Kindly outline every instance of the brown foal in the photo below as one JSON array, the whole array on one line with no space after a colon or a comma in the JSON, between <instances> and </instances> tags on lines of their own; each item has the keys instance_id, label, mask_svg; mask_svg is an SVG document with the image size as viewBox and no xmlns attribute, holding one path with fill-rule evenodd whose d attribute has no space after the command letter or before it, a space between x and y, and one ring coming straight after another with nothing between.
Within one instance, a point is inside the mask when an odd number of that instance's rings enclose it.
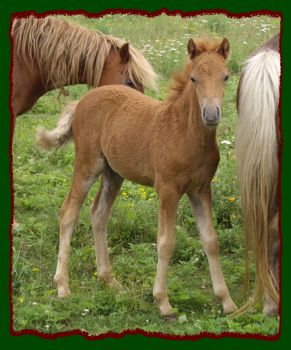
<instances>
[{"instance_id":1,"label":"brown foal","mask_svg":"<svg viewBox=\"0 0 291 350\"><path fill-rule=\"evenodd\" d=\"M82 204L94 182L101 175L101 185L91 207L91 218L94 236L99 277L111 285L120 286L112 275L107 246L107 226L112 206L124 179L155 188L159 199L158 233L157 239L158 262L153 294L163 317L174 314L167 293L167 275L169 263L175 244L175 228L177 205L183 194L187 194L195 216L209 264L214 293L221 301L225 313L233 312L236 307L229 294L220 265L218 239L211 219L211 182L219 162L219 152L216 139L216 129L221 117L221 108L228 72L226 61L229 51L229 42L225 37L220 43L189 39L188 48L189 58L182 74L175 76L173 85L166 100L162 102L146 96L135 90L122 86L107 86L92 90L63 114L56 129L52 131L40 130L38 136L38 144L44 148L58 148L73 136L76 155L71 189L61 209L60 242L57 267L54 279L57 285L58 294L61 298L70 294L68 282L68 261L70 240Z\"/></svg>"}]
</instances>

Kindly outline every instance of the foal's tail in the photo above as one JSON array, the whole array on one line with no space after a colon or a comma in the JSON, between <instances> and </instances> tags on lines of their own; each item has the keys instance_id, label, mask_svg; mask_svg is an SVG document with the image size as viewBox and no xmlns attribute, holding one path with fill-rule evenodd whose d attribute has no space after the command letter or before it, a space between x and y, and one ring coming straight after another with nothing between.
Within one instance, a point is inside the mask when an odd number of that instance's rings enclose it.
<instances>
[{"instance_id":1,"label":"foal's tail","mask_svg":"<svg viewBox=\"0 0 291 350\"><path fill-rule=\"evenodd\" d=\"M57 149L69 142L72 137L72 126L73 114L77 105L78 101L76 102L72 102L68 104L61 115L59 120L55 129L51 130L52 131L42 128L38 128L36 136L36 143L39 148L45 150L53 149Z\"/></svg>"},{"instance_id":2,"label":"foal's tail","mask_svg":"<svg viewBox=\"0 0 291 350\"><path fill-rule=\"evenodd\" d=\"M246 249L251 246L254 253L256 268L256 284L253 297L254 301L262 300L265 291L274 301L278 302L279 297L274 277L269 267L268 254L268 229L276 197L278 173L278 144L276 122L276 116L279 98L280 57L278 53L272 50L268 50L251 57L246 63L239 87L238 124L236 140L236 147L239 179L244 218Z\"/></svg>"}]
</instances>

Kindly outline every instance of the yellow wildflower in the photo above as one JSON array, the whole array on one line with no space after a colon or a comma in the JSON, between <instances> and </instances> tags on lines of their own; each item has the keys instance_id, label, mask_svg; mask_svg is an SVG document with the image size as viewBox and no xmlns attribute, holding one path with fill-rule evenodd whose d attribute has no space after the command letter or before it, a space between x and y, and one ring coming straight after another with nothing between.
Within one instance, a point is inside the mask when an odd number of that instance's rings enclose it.
<instances>
[{"instance_id":1,"label":"yellow wildflower","mask_svg":"<svg viewBox=\"0 0 291 350\"><path fill-rule=\"evenodd\" d=\"M142 199L146 199L147 197L147 193L145 191L141 193L141 197Z\"/></svg>"}]
</instances>

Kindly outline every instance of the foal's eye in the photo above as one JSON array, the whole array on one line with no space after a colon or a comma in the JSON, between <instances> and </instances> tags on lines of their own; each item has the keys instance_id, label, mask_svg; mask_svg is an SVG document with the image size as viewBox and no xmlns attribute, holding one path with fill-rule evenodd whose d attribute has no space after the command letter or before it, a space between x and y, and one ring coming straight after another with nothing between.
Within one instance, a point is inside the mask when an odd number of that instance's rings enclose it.
<instances>
[{"instance_id":1,"label":"foal's eye","mask_svg":"<svg viewBox=\"0 0 291 350\"><path fill-rule=\"evenodd\" d=\"M125 81L125 85L130 86L128 87L134 88L134 84L130 79L126 79Z\"/></svg>"},{"instance_id":2,"label":"foal's eye","mask_svg":"<svg viewBox=\"0 0 291 350\"><path fill-rule=\"evenodd\" d=\"M227 75L224 77L224 81L227 81L229 79L229 75Z\"/></svg>"},{"instance_id":3,"label":"foal's eye","mask_svg":"<svg viewBox=\"0 0 291 350\"><path fill-rule=\"evenodd\" d=\"M195 83L197 81L191 76L190 78L193 83Z\"/></svg>"}]
</instances>

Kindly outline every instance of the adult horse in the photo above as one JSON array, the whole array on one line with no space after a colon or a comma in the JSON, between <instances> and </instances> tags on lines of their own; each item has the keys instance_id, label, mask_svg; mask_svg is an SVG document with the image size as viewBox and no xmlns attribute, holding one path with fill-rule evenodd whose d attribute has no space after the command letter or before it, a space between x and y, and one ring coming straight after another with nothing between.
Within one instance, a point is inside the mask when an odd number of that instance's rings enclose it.
<instances>
[{"instance_id":1,"label":"adult horse","mask_svg":"<svg viewBox=\"0 0 291 350\"><path fill-rule=\"evenodd\" d=\"M237 308L230 297L219 262L219 252L217 236L211 220L211 182L219 162L219 152L216 139L216 127L221 117L221 105L228 73L226 62L229 51L229 41L225 38L220 42L210 42L190 39L188 43L189 59L182 74L176 76L168 98L162 102L143 95L139 92L123 86L108 86L95 89L85 95L78 104L64 112L56 129L52 131L40 130L38 136L38 144L44 148L59 147L73 137L76 153L72 187L61 209L60 242L57 269L54 277L60 298L66 296L70 293L68 282L68 257L71 236L82 204L89 190L98 177L102 175L101 185L91 207L91 217L93 228L99 277L110 285L119 285L111 273L107 243L107 224L113 203L125 178L137 183L154 187L159 196L158 251L157 272L153 292L162 316L170 316L174 313L167 296L167 274L169 261L173 252L175 241L175 222L178 203L183 194L187 194L199 227L200 234L209 263L214 292L221 302L225 313L230 313Z\"/></svg>"},{"instance_id":2,"label":"adult horse","mask_svg":"<svg viewBox=\"0 0 291 350\"><path fill-rule=\"evenodd\" d=\"M267 42L259 49L255 51L247 61L240 79L237 96L238 116L239 114L236 141L236 146L239 180L243 209L246 245L251 247L254 253L256 268L256 283L253 298L255 302L264 299L264 314L269 315L277 314L279 310L279 261L280 245L278 221L278 159L280 142L278 105L279 99L280 71L279 33Z\"/></svg>"},{"instance_id":3,"label":"adult horse","mask_svg":"<svg viewBox=\"0 0 291 350\"><path fill-rule=\"evenodd\" d=\"M156 75L149 63L139 51L118 38L101 34L100 32L90 31L77 25L51 17L39 18L30 16L25 18L16 18L13 22L11 36L13 46L12 55L12 93L11 97L12 115L12 127L14 132L15 124L15 118L31 109L38 99L47 92L53 89L62 88L67 85L78 84L87 84L94 87L109 84L125 84L143 92L145 86L155 88ZM15 228L17 223L13 220Z\"/></svg>"},{"instance_id":4,"label":"adult horse","mask_svg":"<svg viewBox=\"0 0 291 350\"><path fill-rule=\"evenodd\" d=\"M143 92L144 86L155 87L156 76L150 64L138 50L124 42L123 40L94 31L90 31L75 24L51 17L37 18L31 16L26 18L16 18L13 22L11 36L13 45L12 58L12 105L13 119L15 123L15 117L28 111L42 95L51 90L74 84L87 84L94 87L109 84L126 84Z\"/></svg>"}]
</instances>

